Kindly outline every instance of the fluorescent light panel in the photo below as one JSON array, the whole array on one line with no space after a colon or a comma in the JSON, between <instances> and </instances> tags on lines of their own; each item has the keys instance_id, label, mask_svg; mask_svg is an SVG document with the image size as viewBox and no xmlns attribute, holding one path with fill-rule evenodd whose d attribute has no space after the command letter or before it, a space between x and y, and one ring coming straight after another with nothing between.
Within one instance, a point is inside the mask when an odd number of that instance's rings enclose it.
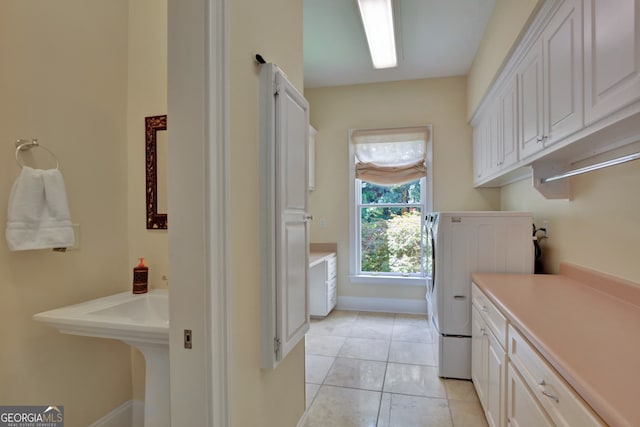
<instances>
[{"instance_id":1,"label":"fluorescent light panel","mask_svg":"<svg viewBox=\"0 0 640 427\"><path fill-rule=\"evenodd\" d=\"M378 69L397 67L397 62L395 38L392 5L392 0L358 0L358 4L374 67Z\"/></svg>"}]
</instances>

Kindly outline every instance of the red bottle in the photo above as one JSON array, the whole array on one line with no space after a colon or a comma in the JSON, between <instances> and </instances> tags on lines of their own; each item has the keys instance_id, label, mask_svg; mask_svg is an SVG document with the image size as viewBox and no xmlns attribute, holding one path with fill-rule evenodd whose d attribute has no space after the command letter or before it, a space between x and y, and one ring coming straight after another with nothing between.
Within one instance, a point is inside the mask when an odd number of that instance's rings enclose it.
<instances>
[{"instance_id":1,"label":"red bottle","mask_svg":"<svg viewBox=\"0 0 640 427\"><path fill-rule=\"evenodd\" d=\"M148 267L144 265L144 258L140 258L138 266L134 267L133 274L133 294L142 294L148 292Z\"/></svg>"}]
</instances>

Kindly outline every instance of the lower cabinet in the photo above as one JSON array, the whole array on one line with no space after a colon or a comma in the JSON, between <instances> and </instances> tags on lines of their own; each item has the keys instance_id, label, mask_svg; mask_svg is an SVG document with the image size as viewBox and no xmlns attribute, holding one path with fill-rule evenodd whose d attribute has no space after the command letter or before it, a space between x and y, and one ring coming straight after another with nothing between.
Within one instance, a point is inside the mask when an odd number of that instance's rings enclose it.
<instances>
[{"instance_id":1,"label":"lower cabinet","mask_svg":"<svg viewBox=\"0 0 640 427\"><path fill-rule=\"evenodd\" d=\"M504 427L506 366L506 352L485 321L478 308L472 305L472 322L473 326L472 339L472 379L480 401L483 407L487 421L490 427Z\"/></svg>"},{"instance_id":2,"label":"lower cabinet","mask_svg":"<svg viewBox=\"0 0 640 427\"><path fill-rule=\"evenodd\" d=\"M534 348L528 340L504 317L475 284L472 284L472 352L471 377L490 427L506 426L511 427L601 427L606 425L590 407L538 352Z\"/></svg>"},{"instance_id":3,"label":"lower cabinet","mask_svg":"<svg viewBox=\"0 0 640 427\"><path fill-rule=\"evenodd\" d=\"M532 399L538 402L540 406L551 421L550 425L566 427L576 426L585 427L605 426L602 421L572 388L549 364L520 333L513 325L509 325L509 362L521 377Z\"/></svg>"},{"instance_id":4,"label":"lower cabinet","mask_svg":"<svg viewBox=\"0 0 640 427\"><path fill-rule=\"evenodd\" d=\"M511 363L508 364L507 385L507 412L508 426L513 427L553 427L554 425L531 392L520 375Z\"/></svg>"},{"instance_id":5,"label":"lower cabinet","mask_svg":"<svg viewBox=\"0 0 640 427\"><path fill-rule=\"evenodd\" d=\"M337 259L335 254L324 259L319 263L310 268L309 273L309 308L310 316L319 317L325 317L331 312L336 305L337 299L337 267Z\"/></svg>"}]
</instances>

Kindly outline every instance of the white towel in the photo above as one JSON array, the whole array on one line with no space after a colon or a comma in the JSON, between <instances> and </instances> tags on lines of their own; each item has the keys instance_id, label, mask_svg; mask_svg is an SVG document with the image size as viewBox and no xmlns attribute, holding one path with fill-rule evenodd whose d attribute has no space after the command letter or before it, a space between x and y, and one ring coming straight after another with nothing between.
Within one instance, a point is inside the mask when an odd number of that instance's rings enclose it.
<instances>
[{"instance_id":1,"label":"white towel","mask_svg":"<svg viewBox=\"0 0 640 427\"><path fill-rule=\"evenodd\" d=\"M34 169L25 166L16 180L11 191L9 201L6 232L6 240L11 251L54 248L64 248L73 246L75 240L68 206L63 177L58 169L45 170Z\"/></svg>"}]
</instances>

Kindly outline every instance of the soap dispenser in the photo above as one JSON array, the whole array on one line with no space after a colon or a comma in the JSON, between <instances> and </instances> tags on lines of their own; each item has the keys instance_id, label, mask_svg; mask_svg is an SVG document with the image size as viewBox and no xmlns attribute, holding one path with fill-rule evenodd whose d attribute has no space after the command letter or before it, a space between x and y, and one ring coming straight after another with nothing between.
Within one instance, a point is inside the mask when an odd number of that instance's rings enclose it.
<instances>
[{"instance_id":1,"label":"soap dispenser","mask_svg":"<svg viewBox=\"0 0 640 427\"><path fill-rule=\"evenodd\" d=\"M144 258L139 258L139 264L133 269L133 294L142 294L148 292L148 267L144 263Z\"/></svg>"}]
</instances>

